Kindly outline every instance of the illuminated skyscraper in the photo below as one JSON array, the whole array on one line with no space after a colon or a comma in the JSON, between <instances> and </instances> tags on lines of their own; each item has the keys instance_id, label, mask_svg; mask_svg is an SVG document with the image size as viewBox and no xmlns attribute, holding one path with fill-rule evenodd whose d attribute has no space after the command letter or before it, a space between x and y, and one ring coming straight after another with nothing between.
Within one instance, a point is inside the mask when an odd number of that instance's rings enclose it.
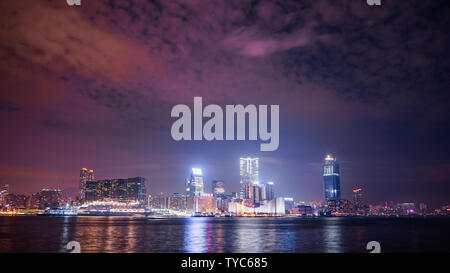
<instances>
[{"instance_id":1,"label":"illuminated skyscraper","mask_svg":"<svg viewBox=\"0 0 450 273\"><path fill-rule=\"evenodd\" d=\"M284 198L285 204L285 209L287 213L291 213L294 206L293 198L291 197L286 197Z\"/></svg>"},{"instance_id":2,"label":"illuminated skyscraper","mask_svg":"<svg viewBox=\"0 0 450 273\"><path fill-rule=\"evenodd\" d=\"M186 184L186 191L187 195L192 196L198 196L204 193L204 187L202 170L199 168L192 168L189 179L187 179Z\"/></svg>"},{"instance_id":3,"label":"illuminated skyscraper","mask_svg":"<svg viewBox=\"0 0 450 273\"><path fill-rule=\"evenodd\" d=\"M86 181L85 186L85 197L84 202L103 201L131 202L139 202L143 204L146 202L146 179L141 177L133 177L135 178L119 179L109 179L94 181Z\"/></svg>"},{"instance_id":4,"label":"illuminated skyscraper","mask_svg":"<svg viewBox=\"0 0 450 273\"><path fill-rule=\"evenodd\" d=\"M82 168L80 172L80 202L82 203L85 201L86 197L86 182L89 181L94 181L94 172L93 170L89 170L86 168Z\"/></svg>"},{"instance_id":5,"label":"illuminated skyscraper","mask_svg":"<svg viewBox=\"0 0 450 273\"><path fill-rule=\"evenodd\" d=\"M253 185L253 203L255 204L259 204L261 201L261 188L258 182L255 182Z\"/></svg>"},{"instance_id":6,"label":"illuminated skyscraper","mask_svg":"<svg viewBox=\"0 0 450 273\"><path fill-rule=\"evenodd\" d=\"M353 190L353 198L354 204L356 207L357 208L361 208L362 206L362 201L363 195L361 187Z\"/></svg>"},{"instance_id":7,"label":"illuminated skyscraper","mask_svg":"<svg viewBox=\"0 0 450 273\"><path fill-rule=\"evenodd\" d=\"M40 200L39 200L41 205L44 206L40 208L48 208L46 207L56 208L61 204L62 198L62 191L57 189L42 189L39 193Z\"/></svg>"},{"instance_id":8,"label":"illuminated skyscraper","mask_svg":"<svg viewBox=\"0 0 450 273\"><path fill-rule=\"evenodd\" d=\"M271 182L264 183L261 187L261 199L262 201L269 200L267 201L274 199L274 194L273 187L274 183L270 181Z\"/></svg>"},{"instance_id":9,"label":"illuminated skyscraper","mask_svg":"<svg viewBox=\"0 0 450 273\"><path fill-rule=\"evenodd\" d=\"M325 159L323 167L324 187L325 201L336 200L340 200L340 181L339 164L336 163L336 158L334 158L328 154Z\"/></svg>"},{"instance_id":10,"label":"illuminated skyscraper","mask_svg":"<svg viewBox=\"0 0 450 273\"><path fill-rule=\"evenodd\" d=\"M212 188L213 196L216 197L224 196L225 194L224 181L220 180L215 180L213 181L212 182Z\"/></svg>"},{"instance_id":11,"label":"illuminated skyscraper","mask_svg":"<svg viewBox=\"0 0 450 273\"><path fill-rule=\"evenodd\" d=\"M259 179L259 158L251 158L240 158L240 199L254 199L254 183L258 183Z\"/></svg>"}]
</instances>

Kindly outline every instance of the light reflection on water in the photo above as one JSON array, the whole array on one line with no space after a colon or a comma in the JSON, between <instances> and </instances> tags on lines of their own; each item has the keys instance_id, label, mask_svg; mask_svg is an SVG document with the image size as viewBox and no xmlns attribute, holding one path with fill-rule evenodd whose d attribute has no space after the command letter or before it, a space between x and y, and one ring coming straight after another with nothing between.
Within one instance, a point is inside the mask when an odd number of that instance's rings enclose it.
<instances>
[{"instance_id":1,"label":"light reflection on water","mask_svg":"<svg viewBox=\"0 0 450 273\"><path fill-rule=\"evenodd\" d=\"M187 218L187 225L185 231L185 252L202 253L207 251L207 242L209 234L207 231L208 218L198 217L193 218Z\"/></svg>"},{"instance_id":2,"label":"light reflection on water","mask_svg":"<svg viewBox=\"0 0 450 273\"><path fill-rule=\"evenodd\" d=\"M155 219L120 217L0 217L0 252L70 252L65 248L68 241L78 241L81 245L81 252L335 252L368 252L365 248L368 241L376 240L380 242L384 252L423 252L450 251L450 239L439 236L440 231L450 229L450 218L441 219L343 218L241 218L237 217L227 218L218 218L200 217L176 219Z\"/></svg>"},{"instance_id":3,"label":"light reflection on water","mask_svg":"<svg viewBox=\"0 0 450 273\"><path fill-rule=\"evenodd\" d=\"M328 253L339 253L343 252L342 243L342 238L340 220L341 222L343 218L325 218L326 220L326 224L324 225L323 232L324 239L325 245L325 251Z\"/></svg>"}]
</instances>

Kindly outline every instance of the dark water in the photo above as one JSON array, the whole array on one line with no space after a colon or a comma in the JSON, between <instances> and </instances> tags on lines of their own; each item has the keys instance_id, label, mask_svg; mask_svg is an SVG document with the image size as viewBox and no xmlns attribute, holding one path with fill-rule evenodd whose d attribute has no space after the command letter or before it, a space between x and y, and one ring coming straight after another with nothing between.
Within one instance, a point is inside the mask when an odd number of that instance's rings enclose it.
<instances>
[{"instance_id":1,"label":"dark water","mask_svg":"<svg viewBox=\"0 0 450 273\"><path fill-rule=\"evenodd\" d=\"M68 241L78 241L81 246L81 252L368 252L365 245L370 241L378 241L381 245L381 252L450 252L450 218L314 218L310 219L290 218L210 218L154 219L119 217L58 217L17 216L13 217L0 217L0 252L69 252L66 248Z\"/></svg>"}]
</instances>

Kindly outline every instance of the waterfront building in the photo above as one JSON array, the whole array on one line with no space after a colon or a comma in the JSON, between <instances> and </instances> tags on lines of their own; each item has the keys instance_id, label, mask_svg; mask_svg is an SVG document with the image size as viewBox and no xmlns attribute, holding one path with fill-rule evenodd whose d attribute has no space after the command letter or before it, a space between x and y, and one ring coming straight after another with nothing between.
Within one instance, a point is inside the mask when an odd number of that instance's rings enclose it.
<instances>
[{"instance_id":1,"label":"waterfront building","mask_svg":"<svg viewBox=\"0 0 450 273\"><path fill-rule=\"evenodd\" d=\"M335 158L328 154L325 159L324 165L323 166L324 188L325 201L338 200L340 199L340 177L339 164L336 163L336 158Z\"/></svg>"},{"instance_id":2,"label":"waterfront building","mask_svg":"<svg viewBox=\"0 0 450 273\"><path fill-rule=\"evenodd\" d=\"M58 189L41 189L40 194L41 204L43 204L44 208L50 207L55 208L53 207L58 207L62 201L62 191Z\"/></svg>"},{"instance_id":3,"label":"waterfront building","mask_svg":"<svg viewBox=\"0 0 450 273\"><path fill-rule=\"evenodd\" d=\"M352 215L355 214L355 208L353 204L353 203L348 200L344 199L339 199L337 200L329 200L327 205L328 209L328 214L340 216Z\"/></svg>"},{"instance_id":4,"label":"waterfront building","mask_svg":"<svg viewBox=\"0 0 450 273\"><path fill-rule=\"evenodd\" d=\"M199 196L204 193L204 189L203 174L202 169L198 168L191 168L190 178L186 180L186 194L189 196Z\"/></svg>"},{"instance_id":5,"label":"waterfront building","mask_svg":"<svg viewBox=\"0 0 450 273\"><path fill-rule=\"evenodd\" d=\"M243 200L239 199L233 200L228 203L228 211L236 215L274 215L281 216L286 214L285 207L285 201L283 197L278 197L264 203L259 206L255 206L251 201L247 199Z\"/></svg>"},{"instance_id":6,"label":"waterfront building","mask_svg":"<svg viewBox=\"0 0 450 273\"><path fill-rule=\"evenodd\" d=\"M217 205L216 198L210 193L201 193L200 195L194 196L187 196L186 199L186 210L191 212L194 213L201 213L206 214L215 213L217 210Z\"/></svg>"},{"instance_id":7,"label":"waterfront building","mask_svg":"<svg viewBox=\"0 0 450 273\"><path fill-rule=\"evenodd\" d=\"M166 207L166 199L163 194L162 192L160 195L149 195L148 198L148 207L154 209L165 209Z\"/></svg>"},{"instance_id":8,"label":"waterfront building","mask_svg":"<svg viewBox=\"0 0 450 273\"><path fill-rule=\"evenodd\" d=\"M3 207L7 206L10 208L22 209L26 209L27 205L29 202L30 196L28 196L21 194L8 193L3 195ZM2 207L1 203L0 206L1 207Z\"/></svg>"},{"instance_id":9,"label":"waterfront building","mask_svg":"<svg viewBox=\"0 0 450 273\"><path fill-rule=\"evenodd\" d=\"M216 206L218 211L223 212L227 212L228 210L228 204L231 200L231 198L229 198L226 196L220 196L216 197Z\"/></svg>"},{"instance_id":10,"label":"waterfront building","mask_svg":"<svg viewBox=\"0 0 450 273\"><path fill-rule=\"evenodd\" d=\"M27 208L36 209L45 209L49 207L51 208L55 208L59 207L59 206L62 201L62 191L57 189L43 189L36 193L32 194L30 198L27 201Z\"/></svg>"},{"instance_id":11,"label":"waterfront building","mask_svg":"<svg viewBox=\"0 0 450 273\"><path fill-rule=\"evenodd\" d=\"M85 202L86 198L86 183L89 181L94 181L94 171L90 169L84 168L83 167L80 171L80 193L79 191L80 198L80 202L83 203Z\"/></svg>"},{"instance_id":12,"label":"waterfront building","mask_svg":"<svg viewBox=\"0 0 450 273\"><path fill-rule=\"evenodd\" d=\"M109 201L126 202L133 202L146 203L146 179L141 177L133 177L135 178L119 179L109 179L93 181L85 181L85 199L83 203L89 202L111 200Z\"/></svg>"},{"instance_id":13,"label":"waterfront building","mask_svg":"<svg viewBox=\"0 0 450 273\"><path fill-rule=\"evenodd\" d=\"M286 213L291 213L293 208L293 198L291 197L285 197L284 199L285 203L285 207Z\"/></svg>"},{"instance_id":14,"label":"waterfront building","mask_svg":"<svg viewBox=\"0 0 450 273\"><path fill-rule=\"evenodd\" d=\"M416 214L415 208L415 204L413 203L401 203L397 205L398 210L400 215L411 215Z\"/></svg>"},{"instance_id":15,"label":"waterfront building","mask_svg":"<svg viewBox=\"0 0 450 273\"><path fill-rule=\"evenodd\" d=\"M302 216L314 216L314 210L311 206L307 205L299 205L299 206L292 209L292 214Z\"/></svg>"},{"instance_id":16,"label":"waterfront building","mask_svg":"<svg viewBox=\"0 0 450 273\"><path fill-rule=\"evenodd\" d=\"M195 212L208 214L215 213L217 212L217 208L216 199L212 194L204 193L202 194L194 197L195 199Z\"/></svg>"},{"instance_id":17,"label":"waterfront building","mask_svg":"<svg viewBox=\"0 0 450 273\"><path fill-rule=\"evenodd\" d=\"M171 197L170 195L168 202L169 206L167 206L171 209L176 210L185 210L186 208L186 196L180 193L173 193Z\"/></svg>"}]
</instances>

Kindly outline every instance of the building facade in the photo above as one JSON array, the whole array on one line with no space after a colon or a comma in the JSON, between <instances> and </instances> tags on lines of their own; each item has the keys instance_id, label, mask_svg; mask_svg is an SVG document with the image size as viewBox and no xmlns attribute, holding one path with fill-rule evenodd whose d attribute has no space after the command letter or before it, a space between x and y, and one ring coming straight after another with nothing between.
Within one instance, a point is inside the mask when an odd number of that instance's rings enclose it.
<instances>
[{"instance_id":1,"label":"building facade","mask_svg":"<svg viewBox=\"0 0 450 273\"><path fill-rule=\"evenodd\" d=\"M247 157L249 158L240 158L240 199L248 199L255 200L255 191L254 184L259 182L259 158L253 158Z\"/></svg>"},{"instance_id":2,"label":"building facade","mask_svg":"<svg viewBox=\"0 0 450 273\"><path fill-rule=\"evenodd\" d=\"M9 186L10 185L6 184L0 188L0 207L3 207L7 202L7 197L9 193Z\"/></svg>"},{"instance_id":3,"label":"building facade","mask_svg":"<svg viewBox=\"0 0 450 273\"><path fill-rule=\"evenodd\" d=\"M92 181L86 181L85 186L85 198L83 203L87 203L97 201L106 201L129 202L133 202L146 203L146 179L141 177L133 177L135 178L119 179L111 179Z\"/></svg>"},{"instance_id":4,"label":"building facade","mask_svg":"<svg viewBox=\"0 0 450 273\"><path fill-rule=\"evenodd\" d=\"M62 191L57 189L43 189L38 192L33 194L32 194L28 200L27 208L34 209L38 209L55 208L59 207L62 201Z\"/></svg>"},{"instance_id":5,"label":"building facade","mask_svg":"<svg viewBox=\"0 0 450 273\"><path fill-rule=\"evenodd\" d=\"M88 181L94 181L95 179L94 175L94 171L90 169L84 168L83 167L80 171L80 193L79 191L80 199L80 203L84 203L86 200L86 185Z\"/></svg>"},{"instance_id":6,"label":"building facade","mask_svg":"<svg viewBox=\"0 0 450 273\"><path fill-rule=\"evenodd\" d=\"M225 184L223 180L213 180L212 183L212 190L213 196L218 197L226 196L225 195Z\"/></svg>"},{"instance_id":7,"label":"building facade","mask_svg":"<svg viewBox=\"0 0 450 273\"><path fill-rule=\"evenodd\" d=\"M274 199L274 192L273 188L274 182L270 181L265 183L261 186L261 200L264 201L268 201Z\"/></svg>"},{"instance_id":8,"label":"building facade","mask_svg":"<svg viewBox=\"0 0 450 273\"><path fill-rule=\"evenodd\" d=\"M186 196L180 193L173 193L169 198L168 202L168 206L170 209L177 210L185 210L186 208Z\"/></svg>"},{"instance_id":9,"label":"building facade","mask_svg":"<svg viewBox=\"0 0 450 273\"><path fill-rule=\"evenodd\" d=\"M202 169L198 168L192 168L191 170L190 177L186 182L186 194L189 196L199 196L204 193L204 186Z\"/></svg>"},{"instance_id":10,"label":"building facade","mask_svg":"<svg viewBox=\"0 0 450 273\"><path fill-rule=\"evenodd\" d=\"M341 198L340 185L340 177L339 164L336 163L336 158L332 157L331 155L327 155L323 167L324 189L324 194L326 202L333 200L338 200Z\"/></svg>"},{"instance_id":11,"label":"building facade","mask_svg":"<svg viewBox=\"0 0 450 273\"><path fill-rule=\"evenodd\" d=\"M353 201L356 208L358 209L362 208L362 203L363 193L361 188L356 188L358 189L353 189Z\"/></svg>"}]
</instances>

